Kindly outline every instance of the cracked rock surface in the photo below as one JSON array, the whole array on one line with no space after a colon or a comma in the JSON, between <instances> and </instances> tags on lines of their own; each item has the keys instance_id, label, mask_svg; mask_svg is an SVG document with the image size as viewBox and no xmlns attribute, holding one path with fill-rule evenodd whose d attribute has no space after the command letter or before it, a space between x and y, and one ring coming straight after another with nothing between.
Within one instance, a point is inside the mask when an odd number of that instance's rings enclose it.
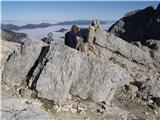
<instances>
[{"instance_id":1,"label":"cracked rock surface","mask_svg":"<svg viewBox=\"0 0 160 120\"><path fill-rule=\"evenodd\" d=\"M46 111L41 108L40 107L38 104L31 101L23 100L15 98L7 98L3 99L2 97L2 103L1 110L0 110L2 115L1 118L3 120L41 120L43 117L43 120L54 120L54 118L49 115Z\"/></svg>"}]
</instances>

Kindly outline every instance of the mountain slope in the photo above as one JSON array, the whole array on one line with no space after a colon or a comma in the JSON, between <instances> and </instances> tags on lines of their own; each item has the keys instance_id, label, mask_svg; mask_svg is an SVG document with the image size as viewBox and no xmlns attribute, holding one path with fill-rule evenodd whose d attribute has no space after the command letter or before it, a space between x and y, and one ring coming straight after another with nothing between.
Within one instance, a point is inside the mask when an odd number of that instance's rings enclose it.
<instances>
[{"instance_id":1,"label":"mountain slope","mask_svg":"<svg viewBox=\"0 0 160 120\"><path fill-rule=\"evenodd\" d=\"M9 42L23 43L25 38L26 40L27 38L27 34L14 32L9 30L2 29L1 32L1 34L2 40L11 41Z\"/></svg>"},{"instance_id":2,"label":"mountain slope","mask_svg":"<svg viewBox=\"0 0 160 120\"><path fill-rule=\"evenodd\" d=\"M16 30L14 31L25 29L32 29L39 28L43 28L51 26L53 26L53 24L47 23L41 23L39 24L29 24L21 26L17 26L12 24L3 24L1 25L2 29L11 30Z\"/></svg>"}]
</instances>

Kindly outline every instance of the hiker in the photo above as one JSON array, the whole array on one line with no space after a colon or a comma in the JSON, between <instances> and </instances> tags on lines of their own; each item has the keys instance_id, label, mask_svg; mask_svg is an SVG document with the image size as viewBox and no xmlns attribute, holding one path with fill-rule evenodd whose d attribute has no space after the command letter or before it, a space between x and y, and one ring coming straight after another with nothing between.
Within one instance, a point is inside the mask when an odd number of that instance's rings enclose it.
<instances>
[{"instance_id":1,"label":"hiker","mask_svg":"<svg viewBox=\"0 0 160 120\"><path fill-rule=\"evenodd\" d=\"M96 31L96 25L95 21L92 21L89 27L89 29L94 30L92 31Z\"/></svg>"},{"instance_id":2,"label":"hiker","mask_svg":"<svg viewBox=\"0 0 160 120\"><path fill-rule=\"evenodd\" d=\"M42 41L48 44L51 44L51 41L53 41L53 33L51 32L49 32L47 36L49 37L47 39L46 37L42 39Z\"/></svg>"},{"instance_id":3,"label":"hiker","mask_svg":"<svg viewBox=\"0 0 160 120\"><path fill-rule=\"evenodd\" d=\"M53 41L53 33L51 32L49 33L48 33L47 37L48 35L48 39L47 43L50 44L51 44L51 41Z\"/></svg>"},{"instance_id":4,"label":"hiker","mask_svg":"<svg viewBox=\"0 0 160 120\"><path fill-rule=\"evenodd\" d=\"M91 25L90 23L89 29L93 30L95 32L100 26L100 24L98 20L92 20Z\"/></svg>"},{"instance_id":5,"label":"hiker","mask_svg":"<svg viewBox=\"0 0 160 120\"><path fill-rule=\"evenodd\" d=\"M70 47L78 50L82 52L86 51L85 50L84 45L83 38L81 38L78 32L78 27L75 25L74 24L71 28L71 31L67 32L65 35L65 45L69 46Z\"/></svg>"}]
</instances>

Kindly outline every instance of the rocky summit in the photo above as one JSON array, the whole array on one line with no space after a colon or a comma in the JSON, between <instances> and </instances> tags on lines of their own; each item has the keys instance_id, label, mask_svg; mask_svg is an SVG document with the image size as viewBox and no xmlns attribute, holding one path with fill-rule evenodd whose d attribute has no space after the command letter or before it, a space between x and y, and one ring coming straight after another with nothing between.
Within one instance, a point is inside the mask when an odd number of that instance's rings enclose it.
<instances>
[{"instance_id":1,"label":"rocky summit","mask_svg":"<svg viewBox=\"0 0 160 120\"><path fill-rule=\"evenodd\" d=\"M158 38L151 37L146 41L145 46L142 44L132 44L113 34L107 32L100 27L95 31L86 29L82 31L82 35L85 39L85 52L81 52L66 46L62 43L53 40L50 45L47 44L42 41L36 41L29 39L25 40L22 44L18 45L7 57L2 67L1 93L2 97L2 106L1 111L2 115L2 119L7 120L9 119L24 120L90 120L159 120L160 118L160 51L160 46ZM152 11L153 9L149 7L141 11L138 11L129 15L130 17L139 14L143 11ZM136 34L141 38L141 34ZM127 28L125 31L129 31Z\"/></svg>"},{"instance_id":2,"label":"rocky summit","mask_svg":"<svg viewBox=\"0 0 160 120\"><path fill-rule=\"evenodd\" d=\"M109 28L109 32L114 34L129 42L134 42L139 41L143 44L145 44L147 39L154 39L159 40L160 38L160 8L159 10L160 3L156 9L155 9L151 6L146 8L142 10L138 10L127 13L124 17L119 20L113 25Z\"/></svg>"}]
</instances>

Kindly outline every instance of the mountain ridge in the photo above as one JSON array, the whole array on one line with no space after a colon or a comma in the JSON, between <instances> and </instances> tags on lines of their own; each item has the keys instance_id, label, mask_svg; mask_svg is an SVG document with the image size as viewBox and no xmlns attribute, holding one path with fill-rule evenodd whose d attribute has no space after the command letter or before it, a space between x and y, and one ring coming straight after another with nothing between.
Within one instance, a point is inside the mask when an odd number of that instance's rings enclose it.
<instances>
[{"instance_id":1,"label":"mountain ridge","mask_svg":"<svg viewBox=\"0 0 160 120\"><path fill-rule=\"evenodd\" d=\"M11 41L9 42L14 42L22 44L26 38L27 39L28 39L28 35L24 33L19 33L11 31L12 30L1 29L1 36L2 40Z\"/></svg>"},{"instance_id":2,"label":"mountain ridge","mask_svg":"<svg viewBox=\"0 0 160 120\"><path fill-rule=\"evenodd\" d=\"M145 45L147 41L147 40L152 39L160 40L160 8L159 10L160 3L155 9L151 6L145 8L140 10L136 10L128 13L123 17L119 19L116 23L111 26L108 31L113 34L114 34L119 37L120 37L125 40L129 42L137 42L137 41L141 42L141 44Z\"/></svg>"},{"instance_id":3,"label":"mountain ridge","mask_svg":"<svg viewBox=\"0 0 160 120\"><path fill-rule=\"evenodd\" d=\"M12 24L3 24L3 22L1 26L3 29L10 30L15 30L16 31L24 29L31 29L40 28L44 28L52 26L63 25L74 25L72 24L81 25L89 25L91 22L91 20L72 20L74 21L69 21L59 22L54 24L50 23L43 23L43 22L39 24L33 24L29 23L25 25L19 26ZM105 24L109 22L114 22L114 19L113 21L111 20L104 20L99 22L101 22L101 24Z\"/></svg>"}]
</instances>

